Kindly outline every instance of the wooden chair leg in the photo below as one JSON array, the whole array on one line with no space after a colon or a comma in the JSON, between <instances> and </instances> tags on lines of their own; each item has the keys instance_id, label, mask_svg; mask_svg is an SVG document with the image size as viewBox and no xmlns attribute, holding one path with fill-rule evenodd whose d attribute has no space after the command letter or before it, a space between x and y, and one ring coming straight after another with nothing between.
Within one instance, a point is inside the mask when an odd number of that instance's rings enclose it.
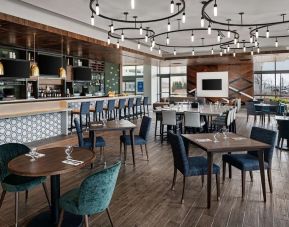
<instances>
[{"instance_id":1,"label":"wooden chair leg","mask_svg":"<svg viewBox=\"0 0 289 227\"><path fill-rule=\"evenodd\" d=\"M64 209L61 209L59 218L58 227L61 227L63 220L64 213Z\"/></svg>"},{"instance_id":2,"label":"wooden chair leg","mask_svg":"<svg viewBox=\"0 0 289 227\"><path fill-rule=\"evenodd\" d=\"M18 208L19 200L19 192L16 192L15 195L15 227L19 226L18 225L18 214L19 206Z\"/></svg>"},{"instance_id":3,"label":"wooden chair leg","mask_svg":"<svg viewBox=\"0 0 289 227\"><path fill-rule=\"evenodd\" d=\"M225 182L226 172L226 163L227 162L223 161L223 174L222 178L223 180L223 184Z\"/></svg>"},{"instance_id":4,"label":"wooden chair leg","mask_svg":"<svg viewBox=\"0 0 289 227\"><path fill-rule=\"evenodd\" d=\"M6 192L7 191L3 190L1 195L0 204L0 208L1 208L6 194Z\"/></svg>"},{"instance_id":5,"label":"wooden chair leg","mask_svg":"<svg viewBox=\"0 0 289 227\"><path fill-rule=\"evenodd\" d=\"M89 227L88 215L84 215L85 225L85 227Z\"/></svg>"},{"instance_id":6,"label":"wooden chair leg","mask_svg":"<svg viewBox=\"0 0 289 227\"><path fill-rule=\"evenodd\" d=\"M147 146L147 144L145 144L145 150L147 158L147 161L149 161L149 156Z\"/></svg>"},{"instance_id":7,"label":"wooden chair leg","mask_svg":"<svg viewBox=\"0 0 289 227\"><path fill-rule=\"evenodd\" d=\"M28 190L26 190L25 193L25 203L27 203L28 199Z\"/></svg>"},{"instance_id":8,"label":"wooden chair leg","mask_svg":"<svg viewBox=\"0 0 289 227\"><path fill-rule=\"evenodd\" d=\"M175 190L175 187L174 189L176 180L177 174L177 169L175 166L174 169L173 180L171 190Z\"/></svg>"},{"instance_id":9,"label":"wooden chair leg","mask_svg":"<svg viewBox=\"0 0 289 227\"><path fill-rule=\"evenodd\" d=\"M187 177L183 176L183 186L182 195L181 202L183 205L184 201L185 187L186 182L186 178Z\"/></svg>"},{"instance_id":10,"label":"wooden chair leg","mask_svg":"<svg viewBox=\"0 0 289 227\"><path fill-rule=\"evenodd\" d=\"M252 183L253 181L253 172L252 171L248 172L250 173L250 177Z\"/></svg>"},{"instance_id":11,"label":"wooden chair leg","mask_svg":"<svg viewBox=\"0 0 289 227\"><path fill-rule=\"evenodd\" d=\"M110 223L112 227L114 226L113 223L110 213L109 208L106 209L106 210Z\"/></svg>"},{"instance_id":12,"label":"wooden chair leg","mask_svg":"<svg viewBox=\"0 0 289 227\"><path fill-rule=\"evenodd\" d=\"M49 198L49 196L47 188L46 183L42 183L43 189L45 193L45 194L49 207L51 206Z\"/></svg>"},{"instance_id":13,"label":"wooden chair leg","mask_svg":"<svg viewBox=\"0 0 289 227\"><path fill-rule=\"evenodd\" d=\"M273 193L272 176L272 173L270 168L268 169L267 170L268 179L269 183L270 193Z\"/></svg>"},{"instance_id":14,"label":"wooden chair leg","mask_svg":"<svg viewBox=\"0 0 289 227\"><path fill-rule=\"evenodd\" d=\"M245 171L241 171L242 179L242 199L246 198L245 197L245 187L246 173Z\"/></svg>"},{"instance_id":15,"label":"wooden chair leg","mask_svg":"<svg viewBox=\"0 0 289 227\"><path fill-rule=\"evenodd\" d=\"M220 174L216 174L216 181L217 195L217 200L220 200Z\"/></svg>"},{"instance_id":16,"label":"wooden chair leg","mask_svg":"<svg viewBox=\"0 0 289 227\"><path fill-rule=\"evenodd\" d=\"M204 184L204 175L201 175L201 178L202 188Z\"/></svg>"}]
</instances>

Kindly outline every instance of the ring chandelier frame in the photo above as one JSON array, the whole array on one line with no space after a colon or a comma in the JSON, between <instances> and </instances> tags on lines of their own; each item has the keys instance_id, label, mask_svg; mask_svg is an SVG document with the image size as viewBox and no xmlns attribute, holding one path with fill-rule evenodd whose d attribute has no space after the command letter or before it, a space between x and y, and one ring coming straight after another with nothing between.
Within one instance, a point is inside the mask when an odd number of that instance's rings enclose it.
<instances>
[{"instance_id":1,"label":"ring chandelier frame","mask_svg":"<svg viewBox=\"0 0 289 227\"><path fill-rule=\"evenodd\" d=\"M114 29L114 33L111 33L111 31L108 32L108 36L116 39L121 39L121 35L116 34L117 31L122 31L122 32L126 30L134 30L139 31L139 28L135 27L124 27L120 28L116 28ZM147 28L143 28L143 32L144 30L148 35L148 39L152 39L154 37L155 33L152 29ZM128 37L126 36L125 40L133 40L137 41L145 39L145 37Z\"/></svg>"},{"instance_id":2,"label":"ring chandelier frame","mask_svg":"<svg viewBox=\"0 0 289 227\"><path fill-rule=\"evenodd\" d=\"M259 35L258 38L269 39L284 38L285 38L289 37L289 35L270 35L270 37L267 37L263 35ZM264 28L266 28L269 26L261 26L263 27L258 27L254 29L251 30L250 33L251 36L255 36L256 38L256 31Z\"/></svg>"},{"instance_id":3,"label":"ring chandelier frame","mask_svg":"<svg viewBox=\"0 0 289 227\"><path fill-rule=\"evenodd\" d=\"M230 46L230 49L233 50L242 50L244 47L245 44L246 49L255 49L259 47L257 46L256 46L253 44L247 41L243 40L241 41L239 41L240 47L235 47L231 46L233 47ZM220 44L220 49L227 49L228 47L228 45L234 45L234 43L231 43L227 44ZM251 44L250 46L246 46L246 44Z\"/></svg>"}]
</instances>

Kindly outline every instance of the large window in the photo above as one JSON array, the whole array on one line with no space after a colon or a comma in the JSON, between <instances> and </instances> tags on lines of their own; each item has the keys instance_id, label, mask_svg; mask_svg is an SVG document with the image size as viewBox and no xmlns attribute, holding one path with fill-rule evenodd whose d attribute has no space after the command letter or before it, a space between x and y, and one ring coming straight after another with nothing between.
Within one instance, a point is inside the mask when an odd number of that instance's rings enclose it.
<instances>
[{"instance_id":1,"label":"large window","mask_svg":"<svg viewBox=\"0 0 289 227\"><path fill-rule=\"evenodd\" d=\"M143 94L143 88L144 90L143 84L144 86L143 77L144 72L143 74L144 69L143 65L139 65L141 66L124 66L122 67L123 77L122 91L125 93L130 94Z\"/></svg>"}]
</instances>

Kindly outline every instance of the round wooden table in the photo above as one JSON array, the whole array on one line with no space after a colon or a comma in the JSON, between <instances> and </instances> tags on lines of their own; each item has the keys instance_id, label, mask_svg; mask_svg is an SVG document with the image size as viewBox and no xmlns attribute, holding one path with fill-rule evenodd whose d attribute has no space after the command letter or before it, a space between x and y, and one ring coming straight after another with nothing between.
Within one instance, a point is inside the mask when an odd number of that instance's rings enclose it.
<instances>
[{"instance_id":1,"label":"round wooden table","mask_svg":"<svg viewBox=\"0 0 289 227\"><path fill-rule=\"evenodd\" d=\"M76 166L62 163L62 161L66 160L65 147L56 147L54 148L49 148L37 151L41 153L45 154L45 156L37 159L31 163L30 159L32 158L22 155L10 161L8 165L9 172L17 175L37 177L42 176L50 176L51 192L51 205L50 212L46 212L42 213L35 217L31 221L28 225L29 227L34 226L42 227L51 226L57 225L59 218L59 209L60 187L60 175L77 170L91 163L95 158L95 153L88 149L78 148L74 147L71 155L73 160L79 160L84 162ZM66 213L64 219L62 226L78 226L82 221L82 217Z\"/></svg>"}]
</instances>

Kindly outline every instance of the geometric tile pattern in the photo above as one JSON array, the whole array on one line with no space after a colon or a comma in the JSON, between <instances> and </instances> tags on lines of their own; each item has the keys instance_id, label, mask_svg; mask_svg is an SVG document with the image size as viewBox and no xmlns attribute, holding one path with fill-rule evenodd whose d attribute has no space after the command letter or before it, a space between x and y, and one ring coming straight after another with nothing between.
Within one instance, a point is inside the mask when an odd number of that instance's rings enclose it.
<instances>
[{"instance_id":1,"label":"geometric tile pattern","mask_svg":"<svg viewBox=\"0 0 289 227\"><path fill-rule=\"evenodd\" d=\"M46 113L29 116L16 117L10 118L0 119L0 144L15 142L20 143L26 143L43 139L45 139L56 136L66 134L67 130L67 111L63 112L51 113Z\"/></svg>"}]
</instances>

